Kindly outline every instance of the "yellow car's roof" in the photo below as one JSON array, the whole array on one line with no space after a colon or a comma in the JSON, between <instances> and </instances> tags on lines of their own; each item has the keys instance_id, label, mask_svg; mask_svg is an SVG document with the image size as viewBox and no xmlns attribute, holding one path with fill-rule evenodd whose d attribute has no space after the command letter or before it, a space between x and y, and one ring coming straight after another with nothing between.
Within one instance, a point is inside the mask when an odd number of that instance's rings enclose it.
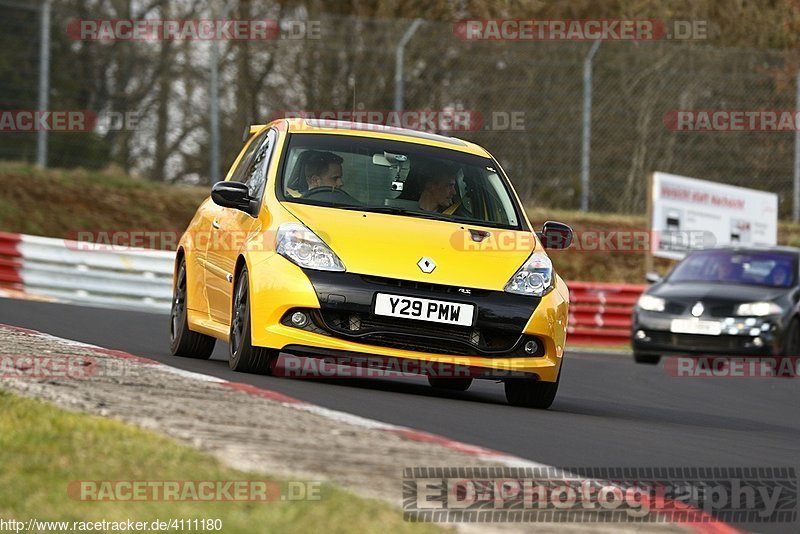
<instances>
[{"instance_id":1,"label":"yellow car's roof","mask_svg":"<svg viewBox=\"0 0 800 534\"><path fill-rule=\"evenodd\" d=\"M268 124L260 125L251 125L249 133L252 135L270 126L276 126L291 133L348 135L402 141L464 152L484 157L491 157L487 150L476 144L460 139L432 133L397 127L344 121L311 119L305 118L290 118L288 119L279 119Z\"/></svg>"}]
</instances>

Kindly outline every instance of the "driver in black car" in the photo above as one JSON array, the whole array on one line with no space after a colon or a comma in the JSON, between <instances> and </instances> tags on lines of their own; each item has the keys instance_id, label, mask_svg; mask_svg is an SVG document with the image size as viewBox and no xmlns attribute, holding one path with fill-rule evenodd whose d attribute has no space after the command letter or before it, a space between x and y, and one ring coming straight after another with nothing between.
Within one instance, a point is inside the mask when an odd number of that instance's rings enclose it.
<instances>
[{"instance_id":1,"label":"driver in black car","mask_svg":"<svg viewBox=\"0 0 800 534\"><path fill-rule=\"evenodd\" d=\"M343 187L342 169L343 158L331 152L315 152L308 160L305 164L305 173L308 186L308 190L304 196L308 196L313 191L318 188L329 188L332 190Z\"/></svg>"}]
</instances>

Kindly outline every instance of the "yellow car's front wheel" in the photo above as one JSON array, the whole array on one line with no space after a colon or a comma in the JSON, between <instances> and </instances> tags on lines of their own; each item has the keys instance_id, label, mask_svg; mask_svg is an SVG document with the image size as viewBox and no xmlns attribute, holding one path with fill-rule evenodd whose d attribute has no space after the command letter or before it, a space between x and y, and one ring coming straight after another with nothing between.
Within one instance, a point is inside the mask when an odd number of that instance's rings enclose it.
<instances>
[{"instance_id":1,"label":"yellow car's front wheel","mask_svg":"<svg viewBox=\"0 0 800 534\"><path fill-rule=\"evenodd\" d=\"M234 297L229 340L229 366L233 371L267 374L271 374L279 355L279 351L252 345L251 327L252 323L250 310L249 281L248 269L243 268L237 279Z\"/></svg>"},{"instance_id":2,"label":"yellow car's front wheel","mask_svg":"<svg viewBox=\"0 0 800 534\"><path fill-rule=\"evenodd\" d=\"M437 377L436 377L428 376L429 385L438 389L444 389L454 391L466 391L471 386L473 379L468 377L468 378Z\"/></svg>"},{"instance_id":3,"label":"yellow car's front wheel","mask_svg":"<svg viewBox=\"0 0 800 534\"><path fill-rule=\"evenodd\" d=\"M531 378L522 378L506 379L504 382L506 398L509 404L523 407L545 409L549 408L553 402L556 396L560 380L561 368L555 382L546 382Z\"/></svg>"}]
</instances>

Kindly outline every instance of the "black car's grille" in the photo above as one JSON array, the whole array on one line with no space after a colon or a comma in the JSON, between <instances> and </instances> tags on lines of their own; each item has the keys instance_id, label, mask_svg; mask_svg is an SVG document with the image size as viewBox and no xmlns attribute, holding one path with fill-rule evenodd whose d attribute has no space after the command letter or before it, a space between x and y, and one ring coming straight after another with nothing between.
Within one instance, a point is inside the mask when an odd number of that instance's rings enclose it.
<instances>
[{"instance_id":1,"label":"black car's grille","mask_svg":"<svg viewBox=\"0 0 800 534\"><path fill-rule=\"evenodd\" d=\"M704 310L704 315L711 317L719 317L721 318L733 316L736 304L730 304L719 304L708 307ZM664 312L673 315L682 315L693 306L698 300L694 300L691 302L681 302L668 300L665 304L665 308Z\"/></svg>"},{"instance_id":2,"label":"black car's grille","mask_svg":"<svg viewBox=\"0 0 800 534\"><path fill-rule=\"evenodd\" d=\"M319 314L315 314L315 319L322 322L321 327L325 328L334 335L371 344L421 352L427 352L462 355L473 355L477 353L488 356L500 356L505 357L516 356L516 351L511 352L519 343L522 333L512 334L505 331L426 322L422 324L418 321L365 314L327 310L322 310ZM543 346L538 354L526 354L522 352L519 356L534 356L543 354Z\"/></svg>"},{"instance_id":3,"label":"black car's grille","mask_svg":"<svg viewBox=\"0 0 800 534\"><path fill-rule=\"evenodd\" d=\"M673 301L667 301L665 304L665 308L664 312L667 313L677 315L683 314L683 313L687 306L679 302Z\"/></svg>"},{"instance_id":4,"label":"black car's grille","mask_svg":"<svg viewBox=\"0 0 800 534\"><path fill-rule=\"evenodd\" d=\"M736 305L732 304L724 304L722 305L715 305L711 307L709 311L709 315L713 317L728 317L734 314L735 309Z\"/></svg>"},{"instance_id":5,"label":"black car's grille","mask_svg":"<svg viewBox=\"0 0 800 534\"><path fill-rule=\"evenodd\" d=\"M667 332L652 331L646 333L651 339L653 344L662 345L670 345L677 349L684 349L692 351L713 350L735 350L745 348L745 344L750 342L752 338L745 336L734 336L722 335L716 336L708 335L686 334L678 334Z\"/></svg>"}]
</instances>

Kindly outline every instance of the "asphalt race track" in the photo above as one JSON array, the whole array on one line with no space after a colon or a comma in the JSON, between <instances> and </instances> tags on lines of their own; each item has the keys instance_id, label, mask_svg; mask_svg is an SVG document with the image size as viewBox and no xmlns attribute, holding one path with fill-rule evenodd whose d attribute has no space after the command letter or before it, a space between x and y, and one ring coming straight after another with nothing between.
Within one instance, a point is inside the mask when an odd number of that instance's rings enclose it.
<instances>
[{"instance_id":1,"label":"asphalt race track","mask_svg":"<svg viewBox=\"0 0 800 534\"><path fill-rule=\"evenodd\" d=\"M800 454L800 379L776 378L679 378L668 376L662 367L635 365L629 358L599 354L567 354L558 397L550 410L544 411L507 406L501 384L479 380L465 393L440 392L429 387L425 379L352 379L333 381L279 378L235 373L228 369L225 344L219 343L212 360L204 361L173 357L168 353L168 317L163 315L0 298L0 323L15 325L152 358L176 367L256 385L337 410L414 428L560 467L798 466Z\"/></svg>"}]
</instances>

